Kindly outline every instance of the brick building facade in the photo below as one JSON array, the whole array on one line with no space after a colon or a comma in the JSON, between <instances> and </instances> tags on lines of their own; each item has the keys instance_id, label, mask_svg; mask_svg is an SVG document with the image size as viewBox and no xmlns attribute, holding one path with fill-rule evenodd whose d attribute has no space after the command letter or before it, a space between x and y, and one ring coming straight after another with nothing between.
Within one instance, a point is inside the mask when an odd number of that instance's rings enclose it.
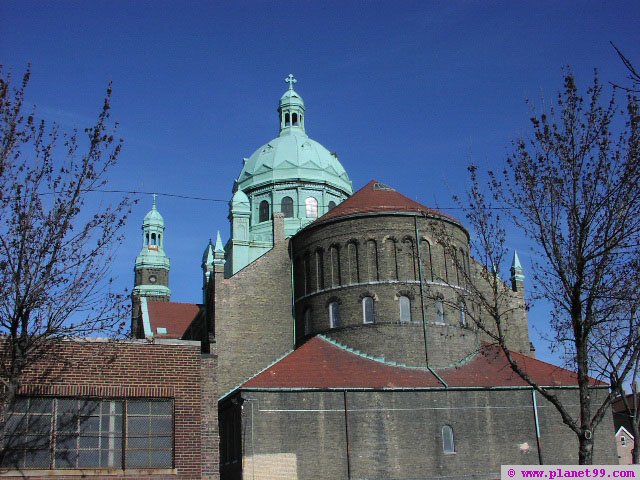
<instances>
[{"instance_id":1,"label":"brick building facade","mask_svg":"<svg viewBox=\"0 0 640 480\"><path fill-rule=\"evenodd\" d=\"M209 374L216 369L216 358L212 356L202 357L200 343L180 340L125 341L78 340L61 342L51 348L46 357L29 367L24 376L18 399L7 419L10 432L3 451L3 467L14 467L3 471L1 476L25 478L44 476L48 478L75 478L79 477L136 479L143 477L166 479L218 478L217 448L202 447L217 445L217 409L212 393L215 389L215 377ZM32 436L36 427L37 436Z\"/></svg>"}]
</instances>

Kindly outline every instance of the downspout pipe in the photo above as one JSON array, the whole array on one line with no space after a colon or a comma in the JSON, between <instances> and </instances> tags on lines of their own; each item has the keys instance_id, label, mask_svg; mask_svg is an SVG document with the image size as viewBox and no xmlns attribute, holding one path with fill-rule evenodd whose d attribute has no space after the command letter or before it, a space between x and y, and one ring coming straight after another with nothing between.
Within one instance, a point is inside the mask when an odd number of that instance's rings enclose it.
<instances>
[{"instance_id":1,"label":"downspout pipe","mask_svg":"<svg viewBox=\"0 0 640 480\"><path fill-rule=\"evenodd\" d=\"M420 247L420 240L417 220L418 216L414 216L414 221L416 245L419 277L422 320L423 334L425 358L425 363L429 368L428 345L428 341L426 317L425 306L424 284L424 280Z\"/></svg>"},{"instance_id":2,"label":"downspout pipe","mask_svg":"<svg viewBox=\"0 0 640 480\"><path fill-rule=\"evenodd\" d=\"M542 455L541 446L541 440L538 411L536 395L536 390L532 388L531 390L532 394L532 402L536 433L536 438L539 464L542 465L544 464Z\"/></svg>"}]
</instances>

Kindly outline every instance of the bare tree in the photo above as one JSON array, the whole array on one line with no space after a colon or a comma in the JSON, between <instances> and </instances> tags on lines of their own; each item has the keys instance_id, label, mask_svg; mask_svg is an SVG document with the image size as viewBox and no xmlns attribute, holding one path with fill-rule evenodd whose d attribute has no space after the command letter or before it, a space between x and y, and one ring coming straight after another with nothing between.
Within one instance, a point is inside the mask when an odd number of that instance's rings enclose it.
<instances>
[{"instance_id":1,"label":"bare tree","mask_svg":"<svg viewBox=\"0 0 640 480\"><path fill-rule=\"evenodd\" d=\"M110 262L131 205L129 198L120 199L115 205L102 205L92 193L104 187L109 170L115 164L123 143L113 137L113 127L109 125L111 90L110 85L95 124L80 134L76 131L61 133L57 125L48 125L42 120L36 120L35 110L25 111L25 92L31 75L28 69L17 86L12 84L12 77L0 68L0 194L0 379L2 383L0 423L18 393L24 373L32 365L55 350L54 343L66 338L82 336L111 335L122 330L126 316L126 297L113 291L112 281L108 276Z\"/></svg>"},{"instance_id":2,"label":"bare tree","mask_svg":"<svg viewBox=\"0 0 640 480\"><path fill-rule=\"evenodd\" d=\"M466 288L457 294L468 305L467 317L500 347L515 372L556 407L564 423L575 433L579 442L578 461L582 464L592 464L595 429L610 409L610 402L621 390L638 361L640 338L637 314L640 247L640 119L636 100L629 94L624 110L618 110L613 97L602 106L602 87L596 76L584 99L580 95L572 74L567 73L555 107L531 118L533 133L531 138L518 140L503 170L489 173L488 190L483 187L476 167L470 167L471 185L463 205L473 233L472 250L479 263L469 270ZM536 383L512 355L509 328L515 313L525 308L524 303L515 301L512 290L500 279L500 271L506 271L506 225L520 229L532 244L533 272L531 277L534 288L530 299L544 299L551 304L550 329L553 347L564 354L567 368L575 371L579 403L577 416L553 389ZM610 389L604 396L593 395L594 378L610 383ZM449 246L448 253L462 272L464 260ZM483 281L474 283L473 276L479 276ZM448 245L446 235L440 240ZM515 282L518 272L512 272Z\"/></svg>"},{"instance_id":3,"label":"bare tree","mask_svg":"<svg viewBox=\"0 0 640 480\"><path fill-rule=\"evenodd\" d=\"M613 42L610 42L612 46L615 50L628 72L627 78L631 81L631 86L625 86L612 82L612 85L625 91L633 93L637 93L640 92L640 71L637 70L633 64Z\"/></svg>"}]
</instances>

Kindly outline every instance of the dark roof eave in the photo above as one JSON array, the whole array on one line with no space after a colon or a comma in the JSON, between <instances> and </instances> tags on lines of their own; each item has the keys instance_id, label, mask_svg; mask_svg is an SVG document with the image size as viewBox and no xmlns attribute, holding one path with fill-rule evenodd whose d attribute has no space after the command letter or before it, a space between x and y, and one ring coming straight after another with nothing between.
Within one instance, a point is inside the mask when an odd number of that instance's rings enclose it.
<instances>
[{"instance_id":1,"label":"dark roof eave","mask_svg":"<svg viewBox=\"0 0 640 480\"><path fill-rule=\"evenodd\" d=\"M297 236L299 233L311 230L316 227L349 219L383 215L390 216L402 216L421 217L439 219L456 226L463 230L469 240L470 234L461 222L454 218L441 213L421 211L393 210L373 210L361 212L347 213L342 215L325 219L321 217L299 230L293 237Z\"/></svg>"}]
</instances>

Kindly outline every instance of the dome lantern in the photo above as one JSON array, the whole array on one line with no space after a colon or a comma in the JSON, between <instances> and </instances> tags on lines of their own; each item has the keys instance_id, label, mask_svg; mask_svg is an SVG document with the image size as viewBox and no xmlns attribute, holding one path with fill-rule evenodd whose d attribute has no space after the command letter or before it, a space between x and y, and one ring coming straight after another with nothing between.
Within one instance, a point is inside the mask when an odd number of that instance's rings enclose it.
<instances>
[{"instance_id":1,"label":"dome lantern","mask_svg":"<svg viewBox=\"0 0 640 480\"><path fill-rule=\"evenodd\" d=\"M304 133L304 114L305 108L304 103L301 97L293 88L293 84L298 82L293 75L289 74L285 81L289 86L288 90L284 93L280 100L278 109L280 122L280 136L299 132Z\"/></svg>"}]
</instances>

